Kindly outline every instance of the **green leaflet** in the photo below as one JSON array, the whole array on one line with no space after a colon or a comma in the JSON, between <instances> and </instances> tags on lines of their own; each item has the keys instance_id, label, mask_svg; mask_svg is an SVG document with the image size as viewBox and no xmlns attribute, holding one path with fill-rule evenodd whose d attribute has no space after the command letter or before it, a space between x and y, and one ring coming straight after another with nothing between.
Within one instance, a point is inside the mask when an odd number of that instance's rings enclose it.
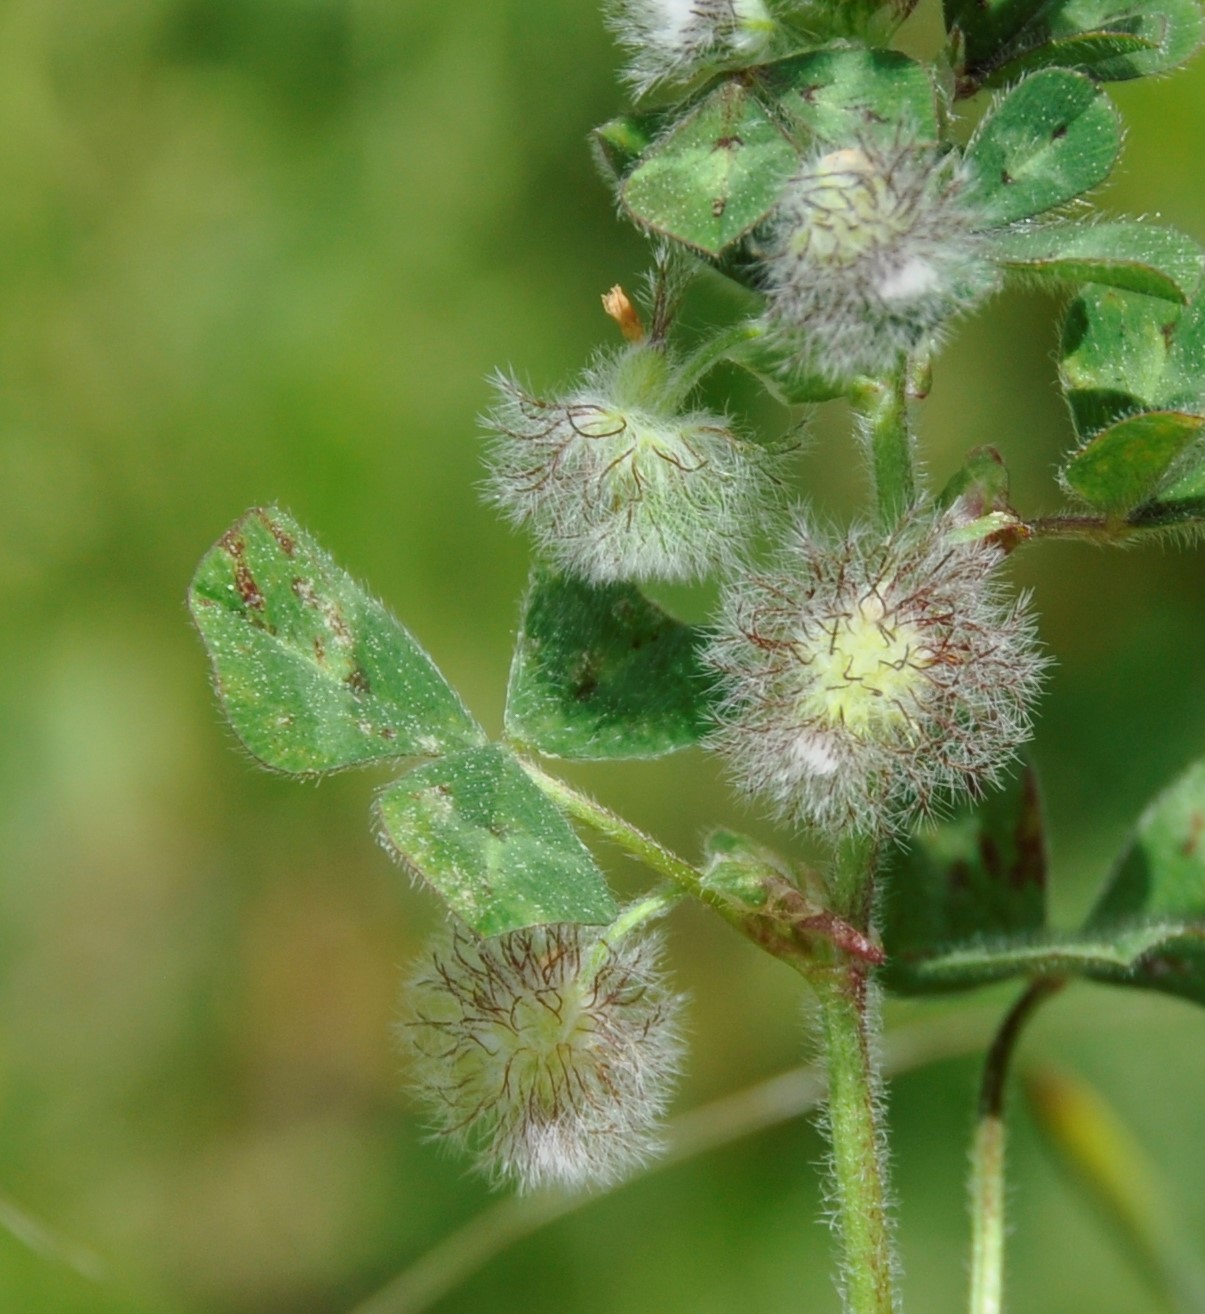
<instances>
[{"instance_id":1,"label":"green leaflet","mask_svg":"<svg viewBox=\"0 0 1205 1314\"><path fill-rule=\"evenodd\" d=\"M975 175L972 196L984 214L983 226L1004 225L1037 215L1071 200L1102 182L1109 174L1121 148L1122 132L1118 113L1088 76L1052 68L1028 76L994 103L968 146L965 159Z\"/></svg>"},{"instance_id":2,"label":"green leaflet","mask_svg":"<svg viewBox=\"0 0 1205 1314\"><path fill-rule=\"evenodd\" d=\"M1137 221L1117 221L1093 224L1060 222L1035 229L1002 233L993 240L992 254L1002 265L1032 280L1054 283L1091 283L1111 286L1180 303L1188 302L1200 282L1202 251L1192 239L1174 229Z\"/></svg>"},{"instance_id":3,"label":"green leaflet","mask_svg":"<svg viewBox=\"0 0 1205 1314\"><path fill-rule=\"evenodd\" d=\"M482 741L483 736L457 696L407 631L338 567L285 512L273 507L252 510L239 520L202 559L190 588L189 607L211 657L217 691L232 726L248 750L266 766L298 775L322 773L383 759L433 755Z\"/></svg>"},{"instance_id":4,"label":"green leaflet","mask_svg":"<svg viewBox=\"0 0 1205 1314\"><path fill-rule=\"evenodd\" d=\"M505 722L507 735L546 754L577 759L653 758L696 743L709 728L709 694L713 681L699 659L706 637L702 630L673 619L629 584L598 585L540 570L534 578L526 600L522 625L510 673Z\"/></svg>"},{"instance_id":5,"label":"green leaflet","mask_svg":"<svg viewBox=\"0 0 1205 1314\"><path fill-rule=\"evenodd\" d=\"M1070 975L1157 990L1205 1004L1205 763L1197 763L1153 802L1144 814L1097 907L1078 932L1054 933L1044 927L1036 885L1037 859L1027 862L1022 838L1032 834L1032 811L1023 794L1014 797L1012 831L1005 824L1009 809L1003 803L981 819L964 812L950 822L916 839L912 850L891 860L885 931L889 960L886 977L891 988L909 995L965 989L1017 976Z\"/></svg>"},{"instance_id":6,"label":"green leaflet","mask_svg":"<svg viewBox=\"0 0 1205 1314\"><path fill-rule=\"evenodd\" d=\"M933 959L945 960L944 947L1030 934L1045 926L1047 865L1043 824L1036 775L1026 766L1006 788L989 796L976 810L963 809L952 819L919 835L907 846L894 848L885 866L884 940L888 958L885 978L890 988L901 993L919 993L980 983L974 966L964 975L953 969L937 984L931 975Z\"/></svg>"},{"instance_id":7,"label":"green leaflet","mask_svg":"<svg viewBox=\"0 0 1205 1314\"><path fill-rule=\"evenodd\" d=\"M1146 509L1176 487L1176 498L1191 500L1194 494L1184 483L1205 418L1205 305L1195 300L1182 309L1166 301L1115 289L1088 287L1070 307L1064 327L1060 373L1076 429L1085 441L1066 463L1060 475L1067 488L1094 505L1117 512L1140 508L1135 521L1157 523L1160 512Z\"/></svg>"},{"instance_id":8,"label":"green leaflet","mask_svg":"<svg viewBox=\"0 0 1205 1314\"><path fill-rule=\"evenodd\" d=\"M721 83L647 151L625 179L619 193L622 204L639 225L672 238L706 255L718 256L768 216L798 159L798 152L750 89L732 78Z\"/></svg>"},{"instance_id":9,"label":"green leaflet","mask_svg":"<svg viewBox=\"0 0 1205 1314\"><path fill-rule=\"evenodd\" d=\"M619 911L592 856L554 804L536 786L513 755L496 745L465 750L416 768L383 791L377 800L377 813L386 847L409 869L430 885L462 920L481 936L499 935L528 926L561 923L606 924Z\"/></svg>"},{"instance_id":10,"label":"green leaflet","mask_svg":"<svg viewBox=\"0 0 1205 1314\"><path fill-rule=\"evenodd\" d=\"M978 80L1004 81L1040 66L1059 66L1088 73L1098 80L1122 80L1164 72L1187 60L1202 42L1203 28L1201 9L1195 0L943 0L947 29L959 32L964 52L962 75Z\"/></svg>"}]
</instances>

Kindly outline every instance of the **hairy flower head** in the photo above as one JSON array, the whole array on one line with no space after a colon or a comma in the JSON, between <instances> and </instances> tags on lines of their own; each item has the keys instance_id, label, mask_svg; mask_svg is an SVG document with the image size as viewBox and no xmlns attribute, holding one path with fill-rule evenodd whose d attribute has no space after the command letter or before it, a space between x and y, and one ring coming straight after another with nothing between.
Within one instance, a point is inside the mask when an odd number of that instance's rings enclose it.
<instances>
[{"instance_id":1,"label":"hairy flower head","mask_svg":"<svg viewBox=\"0 0 1205 1314\"><path fill-rule=\"evenodd\" d=\"M512 522L532 529L539 549L563 570L597 584L619 581L692 581L731 564L750 529L776 500L775 455L736 435L725 417L681 409L670 362L661 348L642 343L600 358L571 393L560 399L541 399L524 392L512 378L496 377L497 405L483 422L493 436L487 456L490 473L486 492Z\"/></svg>"},{"instance_id":2,"label":"hairy flower head","mask_svg":"<svg viewBox=\"0 0 1205 1314\"><path fill-rule=\"evenodd\" d=\"M895 830L960 793L977 793L996 779L1031 732L1030 714L1044 667L1024 597L1005 602L994 574L1002 554L985 543L950 542L949 523L915 514L885 541L874 529L858 529L840 542L827 542L801 524L774 572L740 578L727 589L720 626L709 657L727 686L716 746L728 757L737 781L746 791L769 798L780 813L834 835Z\"/></svg>"},{"instance_id":3,"label":"hairy flower head","mask_svg":"<svg viewBox=\"0 0 1205 1314\"><path fill-rule=\"evenodd\" d=\"M967 309L995 286L996 274L976 229L977 215L967 199L967 179L957 162L924 145L906 144L882 147L866 145L818 153L807 160L786 187L778 207L774 239L764 272L768 295L767 322L775 336L798 356L802 368L840 379L856 373L881 374L897 366L901 356L931 342L950 318Z\"/></svg>"},{"instance_id":4,"label":"hairy flower head","mask_svg":"<svg viewBox=\"0 0 1205 1314\"><path fill-rule=\"evenodd\" d=\"M611 7L610 22L621 44L630 51L632 57L625 76L639 94L662 82L686 79L704 67L738 57L757 58L777 27L765 0L617 0Z\"/></svg>"},{"instance_id":5,"label":"hairy flower head","mask_svg":"<svg viewBox=\"0 0 1205 1314\"><path fill-rule=\"evenodd\" d=\"M611 945L600 930L566 924L526 929L484 941L457 927L434 950L408 985L402 1034L413 1059L414 1087L434 1109L436 1130L468 1148L490 1178L515 1180L525 1189L551 1185L573 1187L616 1180L657 1150L657 1130L678 1068L681 1049L677 1026L680 1000L666 988L657 966L658 940L630 935Z\"/></svg>"}]
</instances>

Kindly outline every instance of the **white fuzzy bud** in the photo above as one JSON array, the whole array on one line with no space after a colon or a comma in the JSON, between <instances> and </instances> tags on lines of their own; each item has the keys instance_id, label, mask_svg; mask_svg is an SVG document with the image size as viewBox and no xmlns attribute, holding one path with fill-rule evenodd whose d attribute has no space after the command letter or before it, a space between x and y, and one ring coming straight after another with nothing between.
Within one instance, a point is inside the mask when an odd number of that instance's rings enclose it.
<instances>
[{"instance_id":1,"label":"white fuzzy bud","mask_svg":"<svg viewBox=\"0 0 1205 1314\"><path fill-rule=\"evenodd\" d=\"M738 785L770 800L781 814L832 835L887 833L965 793L976 794L995 781L1031 733L1030 710L1040 688L1043 667L1025 597L1004 601L995 574L1002 553L986 543L950 543L946 522L925 520L916 512L885 542L874 529L859 529L839 543L826 542L801 525L774 573L740 579L729 588L710 658L727 686L716 747L728 757Z\"/></svg>"},{"instance_id":2,"label":"white fuzzy bud","mask_svg":"<svg viewBox=\"0 0 1205 1314\"><path fill-rule=\"evenodd\" d=\"M594 583L696 580L733 563L750 531L777 501L776 455L735 435L727 418L700 412L679 413L670 364L661 348L639 344L600 359L577 388L561 399L540 399L525 392L514 380L500 375L494 380L499 402L482 423L494 435L487 456L489 497L513 523L531 529L539 550L561 569Z\"/></svg>"},{"instance_id":3,"label":"white fuzzy bud","mask_svg":"<svg viewBox=\"0 0 1205 1314\"><path fill-rule=\"evenodd\" d=\"M640 94L663 82L680 82L704 68L737 59L757 59L765 49L777 26L765 0L618 0L611 7L610 23L620 43L632 53L625 77Z\"/></svg>"},{"instance_id":4,"label":"white fuzzy bud","mask_svg":"<svg viewBox=\"0 0 1205 1314\"><path fill-rule=\"evenodd\" d=\"M967 202L966 176L957 162L926 147L907 144L883 148L868 145L826 152L809 158L786 187L778 208L772 251L766 263L767 323L775 337L798 357L800 369L840 379L856 374L880 375L897 367L902 357L935 341L945 324L995 287L999 277L985 253L974 210Z\"/></svg>"},{"instance_id":5,"label":"white fuzzy bud","mask_svg":"<svg viewBox=\"0 0 1205 1314\"><path fill-rule=\"evenodd\" d=\"M413 1087L433 1108L436 1131L467 1148L490 1179L515 1181L526 1190L555 1184L570 1188L614 1181L651 1156L659 1146L658 1129L678 1070L681 1052L677 1022L681 1000L667 989L657 966L659 940L633 935L611 945L599 929L557 925L531 928L484 941L457 927L433 952L407 986L401 1034L412 1059Z\"/></svg>"}]
</instances>

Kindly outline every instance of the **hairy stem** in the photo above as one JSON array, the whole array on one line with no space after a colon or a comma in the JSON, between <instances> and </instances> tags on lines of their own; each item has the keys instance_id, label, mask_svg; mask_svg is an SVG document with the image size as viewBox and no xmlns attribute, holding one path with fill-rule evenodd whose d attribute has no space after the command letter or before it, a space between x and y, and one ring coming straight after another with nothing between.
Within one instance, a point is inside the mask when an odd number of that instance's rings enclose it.
<instances>
[{"instance_id":1,"label":"hairy stem","mask_svg":"<svg viewBox=\"0 0 1205 1314\"><path fill-rule=\"evenodd\" d=\"M1004 1113L1006 1082L1012 1057L1023 1028L1039 1006L1066 984L1062 978L1051 977L1035 980L1013 1006L999 1028L986 1059L980 1089L977 1126L973 1142L970 1186L972 1221L972 1246L969 1314L1002 1314L1005 1222L1004 1197L1005 1136Z\"/></svg>"},{"instance_id":2,"label":"hairy stem","mask_svg":"<svg viewBox=\"0 0 1205 1314\"><path fill-rule=\"evenodd\" d=\"M915 499L914 445L907 412L907 372L902 368L889 378L861 380L851 394L851 401L869 449L879 519L885 528L891 529Z\"/></svg>"},{"instance_id":3,"label":"hairy stem","mask_svg":"<svg viewBox=\"0 0 1205 1314\"><path fill-rule=\"evenodd\" d=\"M684 399L711 370L730 356L738 348L765 336L765 328L754 320L746 320L719 331L707 338L682 360L673 376L677 394Z\"/></svg>"},{"instance_id":4,"label":"hairy stem","mask_svg":"<svg viewBox=\"0 0 1205 1314\"><path fill-rule=\"evenodd\" d=\"M683 892L692 894L713 906L721 906L721 901L713 890L708 889L701 873L693 866L654 839L611 811L529 761L523 760L522 765L536 785L570 816L622 848L652 870L665 877Z\"/></svg>"},{"instance_id":5,"label":"hairy stem","mask_svg":"<svg viewBox=\"0 0 1205 1314\"><path fill-rule=\"evenodd\" d=\"M882 1105L879 1076L873 1046L877 1024L877 994L864 972L851 967L837 972L818 991L829 1084L828 1122L832 1145L832 1169L836 1211L835 1220L841 1246L842 1282L846 1314L893 1314L898 1308L894 1291L895 1267L887 1199L885 1142L880 1123Z\"/></svg>"}]
</instances>

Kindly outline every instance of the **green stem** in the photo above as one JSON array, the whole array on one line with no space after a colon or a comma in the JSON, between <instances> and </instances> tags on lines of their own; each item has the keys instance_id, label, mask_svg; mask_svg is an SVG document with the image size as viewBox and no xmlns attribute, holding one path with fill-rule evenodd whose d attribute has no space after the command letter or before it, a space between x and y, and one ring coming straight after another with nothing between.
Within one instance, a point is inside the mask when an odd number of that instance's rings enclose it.
<instances>
[{"instance_id":1,"label":"green stem","mask_svg":"<svg viewBox=\"0 0 1205 1314\"><path fill-rule=\"evenodd\" d=\"M712 906L721 907L723 902L716 893L708 888L702 874L694 867L655 840L600 804L575 790L563 781L550 775L528 760L522 760L522 765L536 785L570 816L622 848L652 870L665 877L683 892L692 894Z\"/></svg>"},{"instance_id":2,"label":"green stem","mask_svg":"<svg viewBox=\"0 0 1205 1314\"><path fill-rule=\"evenodd\" d=\"M1006 1015L986 1057L980 1091L977 1126L973 1142L971 1176L972 1247L969 1314L1002 1314L1005 1224L1004 1193L1005 1143L1004 1113L1006 1081L1013 1053L1024 1027L1038 1007L1066 984L1062 978L1052 977L1035 980Z\"/></svg>"},{"instance_id":3,"label":"green stem","mask_svg":"<svg viewBox=\"0 0 1205 1314\"><path fill-rule=\"evenodd\" d=\"M852 968L836 972L818 992L829 1085L828 1113L837 1227L841 1242L846 1314L891 1314L898 1309L894 1292L895 1267L887 1199L885 1146L880 1124L882 1099L873 1052L873 1036L877 1026L877 995L864 973Z\"/></svg>"},{"instance_id":4,"label":"green stem","mask_svg":"<svg viewBox=\"0 0 1205 1314\"><path fill-rule=\"evenodd\" d=\"M765 336L765 328L754 320L745 320L721 330L707 338L679 363L673 377L675 392L683 400L712 369L727 359L739 348Z\"/></svg>"},{"instance_id":5,"label":"green stem","mask_svg":"<svg viewBox=\"0 0 1205 1314\"><path fill-rule=\"evenodd\" d=\"M851 400L870 451L873 479L879 518L885 528L892 529L916 497L913 443L907 411L907 382L905 369L901 368L887 379L862 379L851 393Z\"/></svg>"}]
</instances>

